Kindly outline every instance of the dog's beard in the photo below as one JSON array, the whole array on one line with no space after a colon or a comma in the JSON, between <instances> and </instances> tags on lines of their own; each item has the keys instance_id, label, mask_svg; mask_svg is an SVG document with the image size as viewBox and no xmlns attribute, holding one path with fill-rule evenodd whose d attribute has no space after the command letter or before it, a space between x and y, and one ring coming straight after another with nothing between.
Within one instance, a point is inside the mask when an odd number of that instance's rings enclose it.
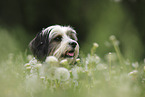
<instances>
[{"instance_id":1,"label":"dog's beard","mask_svg":"<svg viewBox=\"0 0 145 97\"><path fill-rule=\"evenodd\" d=\"M67 44L69 43L67 42L62 42L59 44L55 44L55 43L51 45L52 46L48 49L50 50L49 55L52 55L59 59L59 60L68 59L69 63L74 63L77 57L78 57L79 51L79 47L78 42L75 48L73 48Z\"/></svg>"}]
</instances>

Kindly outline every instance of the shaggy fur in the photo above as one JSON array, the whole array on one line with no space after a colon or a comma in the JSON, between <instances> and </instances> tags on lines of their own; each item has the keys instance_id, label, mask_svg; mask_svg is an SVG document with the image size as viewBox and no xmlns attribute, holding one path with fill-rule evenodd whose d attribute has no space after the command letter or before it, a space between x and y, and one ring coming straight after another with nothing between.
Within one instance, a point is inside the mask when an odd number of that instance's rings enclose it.
<instances>
[{"instance_id":1,"label":"shaggy fur","mask_svg":"<svg viewBox=\"0 0 145 97\"><path fill-rule=\"evenodd\" d=\"M79 53L79 44L77 42L76 31L72 28L70 26L66 26L54 25L55 26L51 26L43 30L37 34L35 38L31 41L29 45L31 50L33 54L38 60L43 61L45 60L47 56L54 56L58 58L60 60L65 58L70 59L71 59L70 63L74 62L77 57L78 57Z\"/></svg>"}]
</instances>

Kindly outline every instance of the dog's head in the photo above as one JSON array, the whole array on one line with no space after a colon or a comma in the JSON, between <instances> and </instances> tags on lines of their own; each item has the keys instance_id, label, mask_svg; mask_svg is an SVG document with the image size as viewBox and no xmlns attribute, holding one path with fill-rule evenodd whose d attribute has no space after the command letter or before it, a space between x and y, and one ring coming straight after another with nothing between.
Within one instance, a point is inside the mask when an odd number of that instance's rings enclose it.
<instances>
[{"instance_id":1,"label":"dog's head","mask_svg":"<svg viewBox=\"0 0 145 97\"><path fill-rule=\"evenodd\" d=\"M66 58L71 59L71 62L75 62L73 61L78 57L79 51L79 46L77 42L76 31L72 28L70 26L66 26L54 25L56 26L51 26L43 30L37 34L35 38L31 41L29 45L31 50L33 54L38 60L43 61L45 60L47 56L54 56L58 58L59 59L64 59Z\"/></svg>"}]
</instances>

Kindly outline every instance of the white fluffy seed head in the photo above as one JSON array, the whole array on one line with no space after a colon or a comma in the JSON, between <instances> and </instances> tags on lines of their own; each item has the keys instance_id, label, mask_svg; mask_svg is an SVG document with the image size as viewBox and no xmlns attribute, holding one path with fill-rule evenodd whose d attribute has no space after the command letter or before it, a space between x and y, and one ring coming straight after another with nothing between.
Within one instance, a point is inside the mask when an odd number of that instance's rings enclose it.
<instances>
[{"instance_id":1,"label":"white fluffy seed head","mask_svg":"<svg viewBox=\"0 0 145 97\"><path fill-rule=\"evenodd\" d=\"M100 62L101 58L100 60L100 57L95 54L94 56L88 55L88 58L86 58L87 65L88 64L96 63L96 64Z\"/></svg>"},{"instance_id":2,"label":"white fluffy seed head","mask_svg":"<svg viewBox=\"0 0 145 97\"><path fill-rule=\"evenodd\" d=\"M46 77L47 75L47 78L51 80L55 80L56 79L55 74L55 72L57 68L56 67L52 67L48 69L45 69L44 73L43 73Z\"/></svg>"},{"instance_id":3,"label":"white fluffy seed head","mask_svg":"<svg viewBox=\"0 0 145 97\"><path fill-rule=\"evenodd\" d=\"M99 47L98 43L93 43L93 47L98 48Z\"/></svg>"},{"instance_id":4,"label":"white fluffy seed head","mask_svg":"<svg viewBox=\"0 0 145 97\"><path fill-rule=\"evenodd\" d=\"M67 69L63 67L60 67L55 70L55 75L56 79L60 80L61 81L65 81L69 79L70 78L70 74L68 70L69 69Z\"/></svg>"},{"instance_id":5,"label":"white fluffy seed head","mask_svg":"<svg viewBox=\"0 0 145 97\"><path fill-rule=\"evenodd\" d=\"M108 38L113 41L114 40L117 38L113 35L112 35Z\"/></svg>"},{"instance_id":6,"label":"white fluffy seed head","mask_svg":"<svg viewBox=\"0 0 145 97\"><path fill-rule=\"evenodd\" d=\"M50 65L57 65L58 63L58 59L56 57L52 56L48 56L45 61L45 63L49 64Z\"/></svg>"}]
</instances>

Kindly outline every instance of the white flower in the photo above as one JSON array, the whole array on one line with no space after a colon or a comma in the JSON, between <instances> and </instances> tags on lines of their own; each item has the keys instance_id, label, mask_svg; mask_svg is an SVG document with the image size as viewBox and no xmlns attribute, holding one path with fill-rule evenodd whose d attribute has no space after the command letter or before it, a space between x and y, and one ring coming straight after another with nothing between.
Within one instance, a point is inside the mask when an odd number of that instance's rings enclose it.
<instances>
[{"instance_id":1,"label":"white flower","mask_svg":"<svg viewBox=\"0 0 145 97\"><path fill-rule=\"evenodd\" d=\"M72 70L72 74L74 79L78 79L78 73L83 72L83 68L81 67L75 66L75 67L70 70Z\"/></svg>"},{"instance_id":2,"label":"white flower","mask_svg":"<svg viewBox=\"0 0 145 97\"><path fill-rule=\"evenodd\" d=\"M37 60L34 58L28 62L32 65L33 65L37 64Z\"/></svg>"},{"instance_id":3,"label":"white flower","mask_svg":"<svg viewBox=\"0 0 145 97\"><path fill-rule=\"evenodd\" d=\"M49 63L58 62L58 59L54 56L48 56L45 61L45 62Z\"/></svg>"},{"instance_id":4,"label":"white flower","mask_svg":"<svg viewBox=\"0 0 145 97\"><path fill-rule=\"evenodd\" d=\"M44 75L48 77L47 78L51 80L55 80L56 79L55 74L55 72L57 68L55 67L50 67L52 68L47 69L49 68L45 68L45 70L43 72Z\"/></svg>"},{"instance_id":5,"label":"white flower","mask_svg":"<svg viewBox=\"0 0 145 97\"><path fill-rule=\"evenodd\" d=\"M46 63L52 66L55 65L53 66L58 65L58 59L56 57L52 56L48 56L45 61L45 63Z\"/></svg>"},{"instance_id":6,"label":"white flower","mask_svg":"<svg viewBox=\"0 0 145 97\"><path fill-rule=\"evenodd\" d=\"M41 76L40 79L45 80L45 77L43 76Z\"/></svg>"},{"instance_id":7,"label":"white flower","mask_svg":"<svg viewBox=\"0 0 145 97\"><path fill-rule=\"evenodd\" d=\"M64 65L68 65L68 60L66 59L63 60L62 61L61 59L60 64Z\"/></svg>"},{"instance_id":8,"label":"white flower","mask_svg":"<svg viewBox=\"0 0 145 97\"><path fill-rule=\"evenodd\" d=\"M87 57L86 60L87 64L91 64L95 63L96 64L100 62L100 57L95 54L94 56L88 55L88 59Z\"/></svg>"},{"instance_id":9,"label":"white flower","mask_svg":"<svg viewBox=\"0 0 145 97\"><path fill-rule=\"evenodd\" d=\"M28 63L27 63L23 66L28 67L31 65Z\"/></svg>"},{"instance_id":10,"label":"white flower","mask_svg":"<svg viewBox=\"0 0 145 97\"><path fill-rule=\"evenodd\" d=\"M116 40L116 37L113 35L112 35L108 38L111 40Z\"/></svg>"},{"instance_id":11,"label":"white flower","mask_svg":"<svg viewBox=\"0 0 145 97\"><path fill-rule=\"evenodd\" d=\"M117 45L115 46L119 45L119 42L114 35L112 35L108 38L112 41L113 41L114 45Z\"/></svg>"},{"instance_id":12,"label":"white flower","mask_svg":"<svg viewBox=\"0 0 145 97\"><path fill-rule=\"evenodd\" d=\"M96 66L97 70L102 70L107 69L106 64L99 64Z\"/></svg>"},{"instance_id":13,"label":"white flower","mask_svg":"<svg viewBox=\"0 0 145 97\"><path fill-rule=\"evenodd\" d=\"M132 76L137 74L139 72L137 70L133 70L133 71L127 74L130 76Z\"/></svg>"},{"instance_id":14,"label":"white flower","mask_svg":"<svg viewBox=\"0 0 145 97\"><path fill-rule=\"evenodd\" d=\"M138 62L134 62L136 63L132 63L132 65L134 68L138 68L139 66Z\"/></svg>"},{"instance_id":15,"label":"white flower","mask_svg":"<svg viewBox=\"0 0 145 97\"><path fill-rule=\"evenodd\" d=\"M70 74L68 70L69 69L67 69L63 67L60 67L55 70L55 75L56 79L60 80L61 81L65 81L69 79L70 78Z\"/></svg>"},{"instance_id":16,"label":"white flower","mask_svg":"<svg viewBox=\"0 0 145 97\"><path fill-rule=\"evenodd\" d=\"M114 53L108 52L110 53L105 55L105 59L109 62L110 61L114 61L112 62L117 61L117 54L113 52Z\"/></svg>"},{"instance_id":17,"label":"white flower","mask_svg":"<svg viewBox=\"0 0 145 97\"><path fill-rule=\"evenodd\" d=\"M93 43L93 47L98 48L100 46L96 43Z\"/></svg>"},{"instance_id":18,"label":"white flower","mask_svg":"<svg viewBox=\"0 0 145 97\"><path fill-rule=\"evenodd\" d=\"M37 68L41 68L42 66L42 64L38 63L40 64L36 64L35 67Z\"/></svg>"},{"instance_id":19,"label":"white flower","mask_svg":"<svg viewBox=\"0 0 145 97\"><path fill-rule=\"evenodd\" d=\"M28 55L27 58L29 61L33 59L33 56L32 55Z\"/></svg>"},{"instance_id":20,"label":"white flower","mask_svg":"<svg viewBox=\"0 0 145 97\"><path fill-rule=\"evenodd\" d=\"M31 70L32 67L30 66L25 68L28 70Z\"/></svg>"},{"instance_id":21,"label":"white flower","mask_svg":"<svg viewBox=\"0 0 145 97\"><path fill-rule=\"evenodd\" d=\"M80 58L77 58L76 61L78 63L80 63Z\"/></svg>"}]
</instances>

